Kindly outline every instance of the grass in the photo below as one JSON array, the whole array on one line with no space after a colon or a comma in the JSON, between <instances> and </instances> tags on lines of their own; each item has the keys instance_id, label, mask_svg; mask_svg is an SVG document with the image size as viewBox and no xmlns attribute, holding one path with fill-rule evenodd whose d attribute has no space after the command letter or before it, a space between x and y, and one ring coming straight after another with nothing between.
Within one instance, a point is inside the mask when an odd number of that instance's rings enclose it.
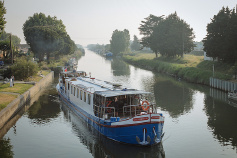
<instances>
[{"instance_id":1,"label":"grass","mask_svg":"<svg viewBox=\"0 0 237 158\"><path fill-rule=\"evenodd\" d=\"M34 85L29 84L25 84L17 83L12 87L11 88L9 83L5 84L0 84L0 92L4 92L17 93L22 94L26 91Z\"/></svg>"},{"instance_id":2,"label":"grass","mask_svg":"<svg viewBox=\"0 0 237 158\"><path fill-rule=\"evenodd\" d=\"M17 98L17 95L6 94L0 93L0 111L3 109L11 102L16 98Z\"/></svg>"},{"instance_id":3,"label":"grass","mask_svg":"<svg viewBox=\"0 0 237 158\"><path fill-rule=\"evenodd\" d=\"M40 71L35 75L31 77L29 77L24 81L35 82L39 82L42 78L40 75L41 73L44 77L45 76L50 73L50 70L43 70L41 71Z\"/></svg>"},{"instance_id":4,"label":"grass","mask_svg":"<svg viewBox=\"0 0 237 158\"><path fill-rule=\"evenodd\" d=\"M215 77L221 79L226 80L230 80L232 77L233 71L232 73L233 67L231 64L227 64L219 62L205 61L203 56L198 56L191 54L185 54L184 57L173 57L175 58L164 57L158 56L160 57L156 58L154 53L133 53L132 55L128 54L124 55L123 59L129 63L145 69L151 70L155 71L169 74L173 76L177 76L182 78L190 82L205 84L209 85L209 78L212 77L213 73L213 63L215 66Z\"/></svg>"}]
</instances>

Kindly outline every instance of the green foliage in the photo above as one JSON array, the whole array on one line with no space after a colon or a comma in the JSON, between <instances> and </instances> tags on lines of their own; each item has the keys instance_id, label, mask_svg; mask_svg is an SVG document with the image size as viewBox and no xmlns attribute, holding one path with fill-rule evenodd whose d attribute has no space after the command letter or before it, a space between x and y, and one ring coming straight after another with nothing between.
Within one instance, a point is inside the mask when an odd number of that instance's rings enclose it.
<instances>
[{"instance_id":1,"label":"green foliage","mask_svg":"<svg viewBox=\"0 0 237 158\"><path fill-rule=\"evenodd\" d=\"M132 43L130 47L132 48L130 49L136 51L140 50L141 46L141 44L140 44L138 39L137 36L134 35L134 38Z\"/></svg>"},{"instance_id":2,"label":"green foliage","mask_svg":"<svg viewBox=\"0 0 237 158\"><path fill-rule=\"evenodd\" d=\"M106 52L110 51L110 44L104 45L103 43L102 45L98 44L91 44L87 45L87 48L92 51L99 53L103 53L102 54Z\"/></svg>"},{"instance_id":3,"label":"green foliage","mask_svg":"<svg viewBox=\"0 0 237 158\"><path fill-rule=\"evenodd\" d=\"M7 138L4 137L0 139L0 157L3 158L12 158L14 157L13 146L9 137Z\"/></svg>"},{"instance_id":4,"label":"green foliage","mask_svg":"<svg viewBox=\"0 0 237 158\"><path fill-rule=\"evenodd\" d=\"M56 19L58 18L49 16L47 17L42 13L36 13L26 21L23 26L23 30L24 34L27 44L29 44L36 57L38 57L40 62L43 61L45 55L47 55L48 63L50 55L58 56L60 54L70 54L74 52L76 48L76 47L75 43L71 40L70 36L67 34L66 29L62 21L63 20L58 20Z\"/></svg>"},{"instance_id":5,"label":"green foliage","mask_svg":"<svg viewBox=\"0 0 237 158\"><path fill-rule=\"evenodd\" d=\"M137 55L133 56L127 55L128 56L123 56L124 60L131 64L135 65L139 67L158 72L165 73L172 76L179 77L190 82L191 82L209 85L209 78L213 76L213 72L212 69L213 63L204 61L198 64L197 67L187 66L185 65L192 65L189 63L187 63L179 58L171 60L169 60L166 58L161 57L154 59L145 59L142 57L137 58ZM223 79L224 80L228 80L232 78L232 77L231 73L227 74L227 72L222 72L222 70L229 70L231 67L231 65L222 65L225 69L219 69L221 68L221 63L219 63L220 65L216 65L215 78Z\"/></svg>"},{"instance_id":6,"label":"green foliage","mask_svg":"<svg viewBox=\"0 0 237 158\"><path fill-rule=\"evenodd\" d=\"M121 31L117 30L113 31L113 32L110 42L110 46L111 52L115 54L115 55L119 55L118 54L127 50L128 50L130 38L129 31L126 29L123 30L125 31Z\"/></svg>"},{"instance_id":7,"label":"green foliage","mask_svg":"<svg viewBox=\"0 0 237 158\"><path fill-rule=\"evenodd\" d=\"M0 41L0 49L1 51L5 51L10 50L10 41Z\"/></svg>"},{"instance_id":8,"label":"green foliage","mask_svg":"<svg viewBox=\"0 0 237 158\"><path fill-rule=\"evenodd\" d=\"M212 20L211 18L211 24L210 22L207 26L207 35L204 39L203 41L204 45L204 49L209 57L218 58L219 61L229 62L234 63L237 59L237 44L236 46L237 38L237 31L236 33L237 27L237 14L235 11L235 9L231 10L228 7L226 8L223 7L218 13L216 16L215 14Z\"/></svg>"},{"instance_id":9,"label":"green foliage","mask_svg":"<svg viewBox=\"0 0 237 158\"><path fill-rule=\"evenodd\" d=\"M5 19L4 15L6 14L6 10L4 6L4 2L0 1L0 34L1 34L5 27L6 22Z\"/></svg>"},{"instance_id":10,"label":"green foliage","mask_svg":"<svg viewBox=\"0 0 237 158\"><path fill-rule=\"evenodd\" d=\"M10 43L10 35L11 37L12 46L15 47L19 45L21 41L21 40L18 36L14 35L11 35L11 33L6 33L8 32L3 31L0 37L0 38L1 41L5 41L9 43ZM9 47L10 49L10 46Z\"/></svg>"},{"instance_id":11,"label":"green foliage","mask_svg":"<svg viewBox=\"0 0 237 158\"><path fill-rule=\"evenodd\" d=\"M154 31L152 36L150 37L154 38L155 43L154 43L162 56L164 56L173 57L177 55L179 56L183 56L183 53L187 53L191 52L194 46L193 41L194 37L193 30L186 22L178 17L176 13L172 14L170 14L167 18L161 21L158 26L154 28Z\"/></svg>"},{"instance_id":12,"label":"green foliage","mask_svg":"<svg viewBox=\"0 0 237 158\"><path fill-rule=\"evenodd\" d=\"M162 18L162 16L158 17L151 15L146 18L145 17L146 21L142 21L142 23L140 27L139 26L140 33L145 36L141 39L141 43L144 47L148 47L155 52L157 58L158 56L158 52L163 56L173 57L177 55L179 56L183 56L183 53L188 53L192 50L194 46L193 41L194 37L193 29L183 20L178 17L176 12L172 14L171 14L165 19Z\"/></svg>"},{"instance_id":13,"label":"green foliage","mask_svg":"<svg viewBox=\"0 0 237 158\"><path fill-rule=\"evenodd\" d=\"M15 79L19 80L26 79L27 77L35 75L38 71L38 66L37 64L30 61L28 61L24 58L21 58L17 59L15 63L10 67L12 75L13 74L15 78Z\"/></svg>"},{"instance_id":14,"label":"green foliage","mask_svg":"<svg viewBox=\"0 0 237 158\"><path fill-rule=\"evenodd\" d=\"M158 26L159 22L163 19L162 16L158 17L154 15L150 14L146 19L145 17L145 21L141 21L142 23L140 27L139 28L140 34L141 34L145 37L142 37L141 42L141 43L143 47L147 47L151 48L156 55L157 58L158 56L158 48L156 47L156 43L154 36L152 39L152 35L154 31L154 28Z\"/></svg>"},{"instance_id":15,"label":"green foliage","mask_svg":"<svg viewBox=\"0 0 237 158\"><path fill-rule=\"evenodd\" d=\"M7 32L3 31L0 37L0 50L4 52L3 53L4 61L7 62L7 60L11 59L11 51L10 51L12 47L12 49L13 55L17 54L17 47L20 43L20 38L14 35L9 34L11 33L5 33ZM10 42L10 38L11 40L11 45Z\"/></svg>"}]
</instances>

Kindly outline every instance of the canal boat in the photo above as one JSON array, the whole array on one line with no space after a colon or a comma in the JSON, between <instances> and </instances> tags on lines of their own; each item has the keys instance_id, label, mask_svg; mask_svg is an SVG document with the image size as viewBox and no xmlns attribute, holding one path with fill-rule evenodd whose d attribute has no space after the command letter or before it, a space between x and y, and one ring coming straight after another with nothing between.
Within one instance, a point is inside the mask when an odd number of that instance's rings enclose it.
<instances>
[{"instance_id":1,"label":"canal boat","mask_svg":"<svg viewBox=\"0 0 237 158\"><path fill-rule=\"evenodd\" d=\"M86 76L84 71L75 71L60 72L59 82L56 87L56 88L61 99L68 107L103 135L112 140L124 143L136 145L147 146L158 144L161 142L163 135L164 116L160 113L158 113L155 105L148 101L145 97L149 92L133 89L126 88L121 85L101 80Z\"/></svg>"}]
</instances>

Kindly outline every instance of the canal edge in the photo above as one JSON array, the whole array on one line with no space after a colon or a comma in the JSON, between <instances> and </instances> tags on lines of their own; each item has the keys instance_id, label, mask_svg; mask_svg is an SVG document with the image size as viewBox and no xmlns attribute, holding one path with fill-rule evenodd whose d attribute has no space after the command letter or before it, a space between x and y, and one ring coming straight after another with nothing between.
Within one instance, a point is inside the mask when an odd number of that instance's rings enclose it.
<instances>
[{"instance_id":1,"label":"canal edge","mask_svg":"<svg viewBox=\"0 0 237 158\"><path fill-rule=\"evenodd\" d=\"M21 95L20 95L10 103L5 108L0 111L0 129L2 129L7 122L24 106L27 101L28 101L33 97L40 91L44 89L50 84L53 82L54 78L54 71L52 71L48 74L38 82L32 87Z\"/></svg>"}]
</instances>

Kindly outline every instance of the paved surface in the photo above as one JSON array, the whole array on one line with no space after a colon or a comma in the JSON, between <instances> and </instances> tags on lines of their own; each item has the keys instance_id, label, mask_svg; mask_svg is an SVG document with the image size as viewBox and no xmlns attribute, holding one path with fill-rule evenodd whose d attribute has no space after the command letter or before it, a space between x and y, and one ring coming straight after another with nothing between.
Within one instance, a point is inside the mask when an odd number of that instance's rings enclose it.
<instances>
[{"instance_id":1,"label":"paved surface","mask_svg":"<svg viewBox=\"0 0 237 158\"><path fill-rule=\"evenodd\" d=\"M36 82L32 82L18 81L14 81L14 83L18 83L27 84L34 84L32 85L36 84ZM0 83L9 83L9 81L0 80Z\"/></svg>"},{"instance_id":2,"label":"paved surface","mask_svg":"<svg viewBox=\"0 0 237 158\"><path fill-rule=\"evenodd\" d=\"M6 94L10 94L19 96L21 94L17 93L7 92L0 92L1 93Z\"/></svg>"}]
</instances>

